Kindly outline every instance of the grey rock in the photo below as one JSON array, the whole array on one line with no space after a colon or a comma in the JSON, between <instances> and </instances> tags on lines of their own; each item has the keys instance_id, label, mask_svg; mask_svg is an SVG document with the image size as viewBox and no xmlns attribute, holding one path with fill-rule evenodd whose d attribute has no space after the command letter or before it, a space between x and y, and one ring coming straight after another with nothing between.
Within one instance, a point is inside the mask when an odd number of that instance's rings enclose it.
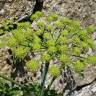
<instances>
[{"instance_id":1,"label":"grey rock","mask_svg":"<svg viewBox=\"0 0 96 96\"><path fill-rule=\"evenodd\" d=\"M93 24L95 24L96 19L95 21L96 16L95 18L96 14L96 0L45 0L44 4L44 8L43 8L44 10L43 11L47 14L51 12L55 12L62 15L67 17L70 18L77 20L81 20L83 23L83 25L87 25L95 23Z\"/></svg>"},{"instance_id":2,"label":"grey rock","mask_svg":"<svg viewBox=\"0 0 96 96\"><path fill-rule=\"evenodd\" d=\"M24 17L31 15L33 11L34 7L34 6L36 2L35 0L0 0L0 21L7 18L8 19L16 19L17 20Z\"/></svg>"}]
</instances>

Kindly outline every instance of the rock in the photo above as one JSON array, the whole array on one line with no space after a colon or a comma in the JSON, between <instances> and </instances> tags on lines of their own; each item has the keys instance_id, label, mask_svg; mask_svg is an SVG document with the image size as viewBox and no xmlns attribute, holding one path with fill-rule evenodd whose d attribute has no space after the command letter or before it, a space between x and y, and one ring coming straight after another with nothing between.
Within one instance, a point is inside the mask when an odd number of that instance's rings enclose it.
<instances>
[{"instance_id":1,"label":"rock","mask_svg":"<svg viewBox=\"0 0 96 96\"><path fill-rule=\"evenodd\" d=\"M36 1L34 0L0 0L0 21L4 19L14 19L18 20L18 19L31 15L33 11Z\"/></svg>"},{"instance_id":2,"label":"rock","mask_svg":"<svg viewBox=\"0 0 96 96\"><path fill-rule=\"evenodd\" d=\"M75 92L74 96L96 96L96 82L94 82L94 83L87 86L78 91L75 91Z\"/></svg>"},{"instance_id":3,"label":"rock","mask_svg":"<svg viewBox=\"0 0 96 96\"><path fill-rule=\"evenodd\" d=\"M4 49L0 49L0 74L4 74L6 76L11 77L12 67L8 61L8 59L10 59L11 58L9 54L7 49L5 47Z\"/></svg>"},{"instance_id":4,"label":"rock","mask_svg":"<svg viewBox=\"0 0 96 96\"><path fill-rule=\"evenodd\" d=\"M95 15L96 17L96 1L94 0L45 0L44 4L43 11L47 14L51 12L55 12L62 15L67 17L69 18L80 20L83 22L83 25L87 25L95 23L94 24L96 23L95 17L96 19Z\"/></svg>"},{"instance_id":5,"label":"rock","mask_svg":"<svg viewBox=\"0 0 96 96\"><path fill-rule=\"evenodd\" d=\"M83 73L83 77L75 73L74 76L74 78L76 82L77 86L82 86L88 84L89 84L95 80L96 78L96 66L89 66L86 68L85 69Z\"/></svg>"}]
</instances>

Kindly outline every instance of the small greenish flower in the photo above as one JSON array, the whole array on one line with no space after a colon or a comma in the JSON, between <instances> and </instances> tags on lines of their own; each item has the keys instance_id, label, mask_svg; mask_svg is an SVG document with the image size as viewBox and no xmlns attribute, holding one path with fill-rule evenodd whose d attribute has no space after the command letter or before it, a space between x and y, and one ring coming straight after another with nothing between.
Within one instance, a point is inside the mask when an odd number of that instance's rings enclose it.
<instances>
[{"instance_id":1,"label":"small greenish flower","mask_svg":"<svg viewBox=\"0 0 96 96\"><path fill-rule=\"evenodd\" d=\"M62 23L66 25L66 24L71 25L72 24L72 20L68 19L70 18L62 17L60 20Z\"/></svg>"},{"instance_id":2,"label":"small greenish flower","mask_svg":"<svg viewBox=\"0 0 96 96\"><path fill-rule=\"evenodd\" d=\"M58 19L58 15L56 14L52 14L48 16L47 19L49 22L56 21Z\"/></svg>"},{"instance_id":3,"label":"small greenish flower","mask_svg":"<svg viewBox=\"0 0 96 96\"><path fill-rule=\"evenodd\" d=\"M77 47L76 46L73 50L73 54L77 56L79 56L81 52L81 49Z\"/></svg>"},{"instance_id":4,"label":"small greenish flower","mask_svg":"<svg viewBox=\"0 0 96 96\"><path fill-rule=\"evenodd\" d=\"M38 15L37 14L33 14L30 19L31 21L39 19Z\"/></svg>"},{"instance_id":5,"label":"small greenish flower","mask_svg":"<svg viewBox=\"0 0 96 96\"><path fill-rule=\"evenodd\" d=\"M43 12L37 11L35 14L40 18L44 16L44 13Z\"/></svg>"},{"instance_id":6,"label":"small greenish flower","mask_svg":"<svg viewBox=\"0 0 96 96\"><path fill-rule=\"evenodd\" d=\"M17 47L14 51L15 55L18 59L23 59L26 55L28 50L24 49L26 48L20 47L18 49Z\"/></svg>"},{"instance_id":7,"label":"small greenish flower","mask_svg":"<svg viewBox=\"0 0 96 96\"><path fill-rule=\"evenodd\" d=\"M60 36L58 40L60 44L64 44L68 43L68 38L61 36Z\"/></svg>"},{"instance_id":8,"label":"small greenish flower","mask_svg":"<svg viewBox=\"0 0 96 96\"><path fill-rule=\"evenodd\" d=\"M48 31L52 31L53 30L53 26L52 25L48 25L47 28Z\"/></svg>"},{"instance_id":9,"label":"small greenish flower","mask_svg":"<svg viewBox=\"0 0 96 96\"><path fill-rule=\"evenodd\" d=\"M72 24L70 25L74 27L74 29L80 28L80 22L78 21L73 21L72 19Z\"/></svg>"},{"instance_id":10,"label":"small greenish flower","mask_svg":"<svg viewBox=\"0 0 96 96\"><path fill-rule=\"evenodd\" d=\"M39 43L35 43L34 42L33 47L34 52L36 49L36 51L40 50L41 46Z\"/></svg>"},{"instance_id":11,"label":"small greenish flower","mask_svg":"<svg viewBox=\"0 0 96 96\"><path fill-rule=\"evenodd\" d=\"M38 71L39 67L39 63L35 60L31 60L27 62L26 65L27 69L32 72L34 73L34 72Z\"/></svg>"},{"instance_id":12,"label":"small greenish flower","mask_svg":"<svg viewBox=\"0 0 96 96\"><path fill-rule=\"evenodd\" d=\"M56 21L55 24L56 27L61 28L63 27L63 23L59 21Z\"/></svg>"},{"instance_id":13,"label":"small greenish flower","mask_svg":"<svg viewBox=\"0 0 96 96\"><path fill-rule=\"evenodd\" d=\"M81 42L79 37L73 37L72 40L73 43L76 44L80 44Z\"/></svg>"},{"instance_id":14,"label":"small greenish flower","mask_svg":"<svg viewBox=\"0 0 96 96\"><path fill-rule=\"evenodd\" d=\"M34 35L33 43L40 43L41 41L41 40L38 36Z\"/></svg>"},{"instance_id":15,"label":"small greenish flower","mask_svg":"<svg viewBox=\"0 0 96 96\"><path fill-rule=\"evenodd\" d=\"M55 41L53 40L49 40L46 42L48 47L53 46L55 46Z\"/></svg>"},{"instance_id":16,"label":"small greenish flower","mask_svg":"<svg viewBox=\"0 0 96 96\"><path fill-rule=\"evenodd\" d=\"M60 45L59 47L58 45L58 50L62 53L66 53L68 50L68 46L66 45Z\"/></svg>"},{"instance_id":17,"label":"small greenish flower","mask_svg":"<svg viewBox=\"0 0 96 96\"><path fill-rule=\"evenodd\" d=\"M57 49L55 46L51 46L48 48L48 52L51 54L56 53Z\"/></svg>"},{"instance_id":18,"label":"small greenish flower","mask_svg":"<svg viewBox=\"0 0 96 96\"><path fill-rule=\"evenodd\" d=\"M19 44L24 43L25 39L26 40L24 32L20 29L16 30L15 30L13 34L13 35L16 39Z\"/></svg>"},{"instance_id":19,"label":"small greenish flower","mask_svg":"<svg viewBox=\"0 0 96 96\"><path fill-rule=\"evenodd\" d=\"M69 32L68 34L68 30L63 30L61 33L62 36L68 36Z\"/></svg>"},{"instance_id":20,"label":"small greenish flower","mask_svg":"<svg viewBox=\"0 0 96 96\"><path fill-rule=\"evenodd\" d=\"M17 23L17 28L20 28L18 29L24 28L25 29L26 28L30 28L31 24L30 22L20 22L22 23Z\"/></svg>"},{"instance_id":21,"label":"small greenish flower","mask_svg":"<svg viewBox=\"0 0 96 96\"><path fill-rule=\"evenodd\" d=\"M84 70L85 66L85 64L83 62L79 61L77 61L75 65L74 63L74 68L75 72L79 73Z\"/></svg>"},{"instance_id":22,"label":"small greenish flower","mask_svg":"<svg viewBox=\"0 0 96 96\"><path fill-rule=\"evenodd\" d=\"M85 30L81 30L76 34L79 36L80 40L81 40L85 41L87 38L87 31Z\"/></svg>"},{"instance_id":23,"label":"small greenish flower","mask_svg":"<svg viewBox=\"0 0 96 96\"><path fill-rule=\"evenodd\" d=\"M87 39L87 41L88 45L92 48L94 48L94 40L92 39Z\"/></svg>"},{"instance_id":24,"label":"small greenish flower","mask_svg":"<svg viewBox=\"0 0 96 96\"><path fill-rule=\"evenodd\" d=\"M52 38L51 33L47 32L45 33L44 33L43 37L45 38L43 39L48 39Z\"/></svg>"},{"instance_id":25,"label":"small greenish flower","mask_svg":"<svg viewBox=\"0 0 96 96\"><path fill-rule=\"evenodd\" d=\"M92 64L96 64L96 56L90 56L87 58L88 60L87 59L88 63Z\"/></svg>"},{"instance_id":26,"label":"small greenish flower","mask_svg":"<svg viewBox=\"0 0 96 96\"><path fill-rule=\"evenodd\" d=\"M41 56L42 61L47 62L49 62L51 60L51 56L47 53L42 54L42 58Z\"/></svg>"},{"instance_id":27,"label":"small greenish flower","mask_svg":"<svg viewBox=\"0 0 96 96\"><path fill-rule=\"evenodd\" d=\"M41 21L39 21L38 23L37 21L37 26L40 27L44 27L45 25L45 23Z\"/></svg>"},{"instance_id":28,"label":"small greenish flower","mask_svg":"<svg viewBox=\"0 0 96 96\"><path fill-rule=\"evenodd\" d=\"M36 34L39 36L42 35L43 31L44 30L38 29L40 30L36 30Z\"/></svg>"},{"instance_id":29,"label":"small greenish flower","mask_svg":"<svg viewBox=\"0 0 96 96\"><path fill-rule=\"evenodd\" d=\"M44 16L44 14L43 13L38 11L37 13L36 11L36 13L32 15L30 19L33 21L33 20L37 20Z\"/></svg>"},{"instance_id":30,"label":"small greenish flower","mask_svg":"<svg viewBox=\"0 0 96 96\"><path fill-rule=\"evenodd\" d=\"M87 32L89 33L93 33L95 29L96 28L92 25L91 25L87 27Z\"/></svg>"},{"instance_id":31,"label":"small greenish flower","mask_svg":"<svg viewBox=\"0 0 96 96\"><path fill-rule=\"evenodd\" d=\"M70 63L70 61L69 56L68 56L65 54L61 54L60 57L60 62L61 60L62 64L66 64L65 65Z\"/></svg>"},{"instance_id":32,"label":"small greenish flower","mask_svg":"<svg viewBox=\"0 0 96 96\"><path fill-rule=\"evenodd\" d=\"M54 65L50 67L52 68L49 69L49 75L50 73L53 77L57 77L60 76L60 71L59 67L58 67Z\"/></svg>"},{"instance_id":33,"label":"small greenish flower","mask_svg":"<svg viewBox=\"0 0 96 96\"><path fill-rule=\"evenodd\" d=\"M87 42L82 42L81 44L82 48L87 49L88 51L89 47L89 46Z\"/></svg>"},{"instance_id":34,"label":"small greenish flower","mask_svg":"<svg viewBox=\"0 0 96 96\"><path fill-rule=\"evenodd\" d=\"M13 47L17 45L17 41L14 37L10 37L7 44L9 47Z\"/></svg>"}]
</instances>

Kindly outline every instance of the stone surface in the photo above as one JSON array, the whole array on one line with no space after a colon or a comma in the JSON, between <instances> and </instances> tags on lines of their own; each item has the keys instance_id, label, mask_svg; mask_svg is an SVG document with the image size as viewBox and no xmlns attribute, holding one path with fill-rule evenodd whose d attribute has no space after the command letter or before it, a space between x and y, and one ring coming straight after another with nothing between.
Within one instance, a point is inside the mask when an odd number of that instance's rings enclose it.
<instances>
[{"instance_id":1,"label":"stone surface","mask_svg":"<svg viewBox=\"0 0 96 96\"><path fill-rule=\"evenodd\" d=\"M43 9L45 10L43 10L46 14L51 12L55 12L60 14L64 16L68 16L67 17L77 20L75 19L79 20L78 19L82 21L84 25L85 24L86 24L88 25L93 23L96 24L96 22L94 18L96 18L96 0L45 0L44 4L44 8Z\"/></svg>"},{"instance_id":2,"label":"stone surface","mask_svg":"<svg viewBox=\"0 0 96 96\"><path fill-rule=\"evenodd\" d=\"M0 0L0 21L3 19L7 18L8 19L16 19L17 20L26 16L28 16L32 14L34 7L34 6L36 2L35 0Z\"/></svg>"},{"instance_id":3,"label":"stone surface","mask_svg":"<svg viewBox=\"0 0 96 96\"><path fill-rule=\"evenodd\" d=\"M87 86L78 91L75 91L75 94L72 96L96 96L96 82L94 82L94 83Z\"/></svg>"},{"instance_id":4,"label":"stone surface","mask_svg":"<svg viewBox=\"0 0 96 96\"><path fill-rule=\"evenodd\" d=\"M4 49L0 49L0 74L3 74L10 77L11 76L12 68L12 67L8 61L8 57L10 60L10 56L7 49L6 48Z\"/></svg>"}]
</instances>

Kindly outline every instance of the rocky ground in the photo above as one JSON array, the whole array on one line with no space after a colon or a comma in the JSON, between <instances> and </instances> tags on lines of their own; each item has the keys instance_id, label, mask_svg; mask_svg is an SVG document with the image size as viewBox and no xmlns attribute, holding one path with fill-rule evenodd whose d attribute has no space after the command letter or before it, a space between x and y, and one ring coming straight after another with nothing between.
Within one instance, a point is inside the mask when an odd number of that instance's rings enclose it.
<instances>
[{"instance_id":1,"label":"rocky ground","mask_svg":"<svg viewBox=\"0 0 96 96\"><path fill-rule=\"evenodd\" d=\"M55 12L63 16L65 16L72 19L80 20L82 21L82 25L85 26L91 24L92 24L96 25L96 0L44 0L43 6L42 9L44 10L42 10L45 14L49 14L51 12ZM0 21L5 19L8 18L15 20L17 20L17 21L24 17L29 16L32 14L36 4L36 1L34 0L0 0ZM78 74L74 74L75 82L76 80L77 87L72 96L96 96L96 68L93 66L87 66L89 67L85 69L84 73L84 77L82 79ZM9 76L10 76L11 72L11 67L6 60L9 54L5 49L0 49L0 73L3 73ZM61 79L63 79L63 75L61 75L61 77L56 80L52 87L52 88L56 88L57 91L58 89L58 93L66 84ZM50 82L50 81L47 81L47 83ZM50 80L49 78L51 77L48 77L49 80ZM60 81L60 79L61 80L61 84Z\"/></svg>"}]
</instances>

